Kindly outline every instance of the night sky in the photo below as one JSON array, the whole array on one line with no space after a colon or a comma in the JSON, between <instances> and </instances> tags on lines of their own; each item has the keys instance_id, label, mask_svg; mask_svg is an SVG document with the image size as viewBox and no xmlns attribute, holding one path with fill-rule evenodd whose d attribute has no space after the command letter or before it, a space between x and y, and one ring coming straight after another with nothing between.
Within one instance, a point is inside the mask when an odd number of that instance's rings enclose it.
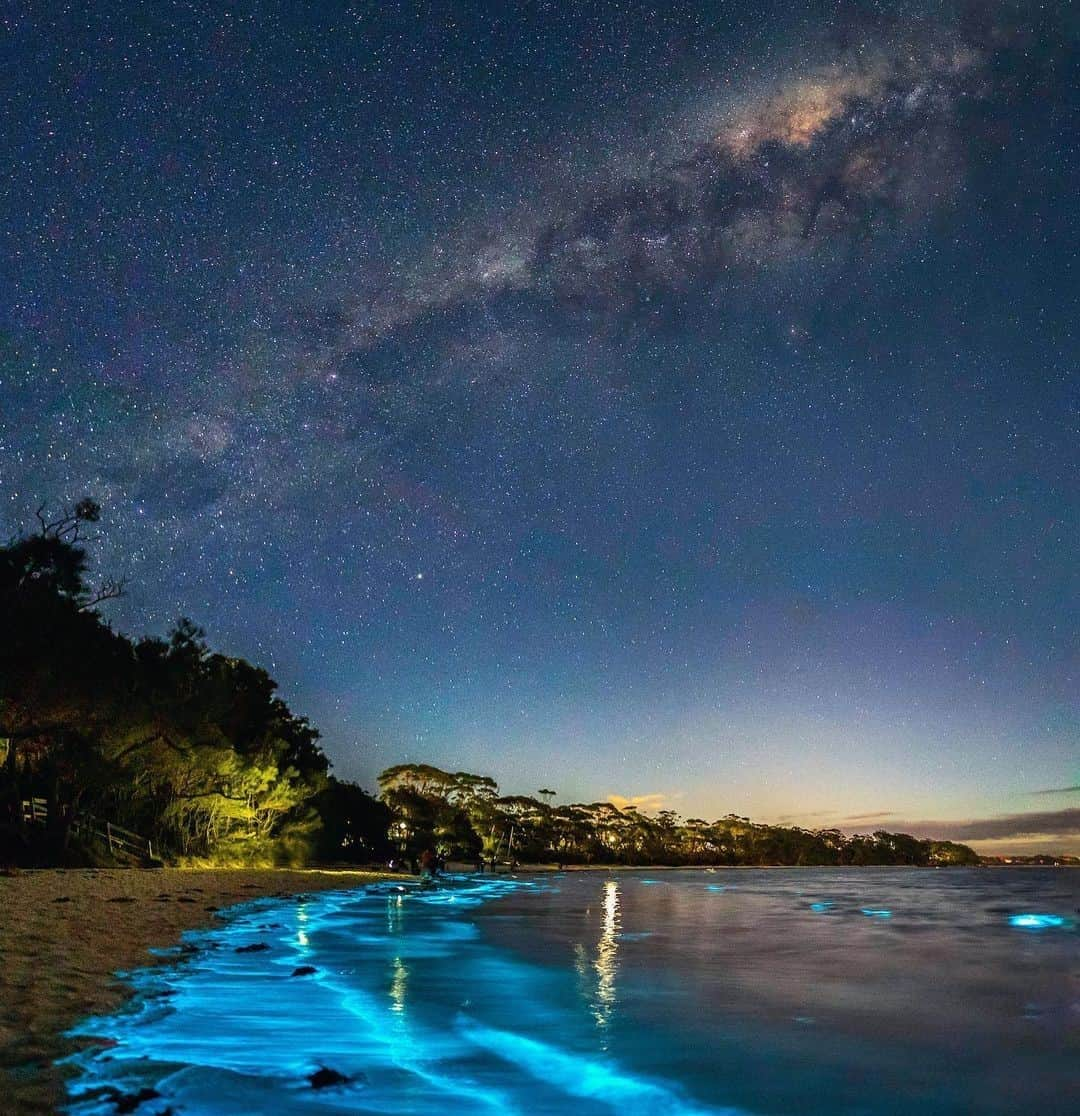
<instances>
[{"instance_id":1,"label":"night sky","mask_svg":"<svg viewBox=\"0 0 1080 1116\"><path fill-rule=\"evenodd\" d=\"M560 801L620 797L690 815L931 832L992 848L1080 850L1077 282L1077 26L1067 4L747 3L60 3L3 3L0 42L0 522L6 534L32 525L34 508L94 495L105 506L96 568L129 578L128 596L107 611L122 631L161 634L182 614L203 625L213 646L266 665L292 705L319 725L337 773L371 787L380 768L409 759L493 774L511 792L556 788Z\"/></svg>"}]
</instances>

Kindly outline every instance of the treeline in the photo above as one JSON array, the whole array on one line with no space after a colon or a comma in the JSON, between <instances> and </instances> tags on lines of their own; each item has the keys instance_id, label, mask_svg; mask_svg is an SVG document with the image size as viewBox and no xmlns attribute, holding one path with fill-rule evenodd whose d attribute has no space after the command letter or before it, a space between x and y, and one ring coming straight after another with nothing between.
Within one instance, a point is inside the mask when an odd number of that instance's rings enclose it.
<instances>
[{"instance_id":1,"label":"treeline","mask_svg":"<svg viewBox=\"0 0 1080 1116\"><path fill-rule=\"evenodd\" d=\"M86 531L99 517L98 505L85 501L51 521L39 512L39 529L0 548L0 861L19 863L78 863L104 855L88 835L110 823L147 838L149 851L164 860L221 863L301 863L311 860L369 860L387 855L388 810L360 789L332 778L314 727L290 710L265 671L243 660L211 652L198 628L183 619L166 639L132 640L113 631L100 615L99 606L124 590L118 582L92 588L87 579Z\"/></svg>"},{"instance_id":2,"label":"treeline","mask_svg":"<svg viewBox=\"0 0 1080 1116\"><path fill-rule=\"evenodd\" d=\"M431 848L446 858L527 863L658 865L977 865L981 860L968 846L885 832L849 836L836 829L815 830L758 824L733 814L712 822L696 818L683 819L668 809L650 817L630 807L619 808L609 802L554 805L554 792L542 789L540 799L524 796L501 796L493 779L463 772L451 773L421 763L392 766L378 778L382 799L394 815L390 833L403 856L413 858L420 849Z\"/></svg>"},{"instance_id":3,"label":"treeline","mask_svg":"<svg viewBox=\"0 0 1080 1116\"><path fill-rule=\"evenodd\" d=\"M713 822L660 810L654 817L606 802L557 805L552 790L539 790L540 798L502 795L490 777L412 764L389 768L379 778L380 799L332 776L316 729L284 703L273 680L259 666L211 651L198 627L182 619L166 639L131 639L112 630L99 608L124 590L120 582L91 587L87 574L86 533L99 518L98 505L87 500L50 521L40 512L38 530L0 547L0 865L102 862L119 849L103 847L99 836L108 824L144 837L157 860L233 864L368 863L394 857L413 864L428 849L448 859L518 863L714 865L922 865L979 863L976 854L966 846L879 831L868 835L764 825L731 814Z\"/></svg>"}]
</instances>

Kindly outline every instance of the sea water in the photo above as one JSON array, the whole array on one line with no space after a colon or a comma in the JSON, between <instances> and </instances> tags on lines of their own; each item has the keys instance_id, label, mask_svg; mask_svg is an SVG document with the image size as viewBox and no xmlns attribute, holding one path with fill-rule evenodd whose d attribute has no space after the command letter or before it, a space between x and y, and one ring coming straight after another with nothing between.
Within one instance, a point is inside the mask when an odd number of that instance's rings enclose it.
<instances>
[{"instance_id":1,"label":"sea water","mask_svg":"<svg viewBox=\"0 0 1080 1116\"><path fill-rule=\"evenodd\" d=\"M86 1021L75 1032L97 1042L73 1059L72 1113L115 1113L121 1096L141 1114L368 1113L498 1113L842 1116L1012 1114L1051 1116L1080 1111L1079 872L1066 869L729 869L711 871L587 872L525 877L450 877L429 890L410 881L237 907L217 930L190 934L170 964L130 975L138 994L126 1011Z\"/></svg>"}]
</instances>

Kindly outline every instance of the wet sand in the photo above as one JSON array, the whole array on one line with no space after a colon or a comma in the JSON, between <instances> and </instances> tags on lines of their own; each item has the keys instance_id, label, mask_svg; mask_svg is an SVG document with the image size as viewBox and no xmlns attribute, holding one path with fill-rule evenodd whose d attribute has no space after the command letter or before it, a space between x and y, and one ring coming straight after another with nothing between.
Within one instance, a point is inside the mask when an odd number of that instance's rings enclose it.
<instances>
[{"instance_id":1,"label":"wet sand","mask_svg":"<svg viewBox=\"0 0 1080 1116\"><path fill-rule=\"evenodd\" d=\"M127 986L115 977L117 970L136 968L155 962L148 949L178 944L183 930L214 925L215 910L259 897L349 888L387 877L381 873L342 870L71 869L30 871L0 878L0 1114L54 1113L64 1101L63 1072L52 1063L78 1047L62 1033L84 1016L116 1009L128 993Z\"/></svg>"}]
</instances>

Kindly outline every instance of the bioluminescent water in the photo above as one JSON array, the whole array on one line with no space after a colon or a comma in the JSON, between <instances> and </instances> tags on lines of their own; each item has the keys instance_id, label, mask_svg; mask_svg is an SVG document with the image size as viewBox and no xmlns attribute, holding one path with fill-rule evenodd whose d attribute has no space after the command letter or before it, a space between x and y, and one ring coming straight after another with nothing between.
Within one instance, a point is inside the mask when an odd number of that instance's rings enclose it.
<instances>
[{"instance_id":1,"label":"bioluminescent water","mask_svg":"<svg viewBox=\"0 0 1080 1116\"><path fill-rule=\"evenodd\" d=\"M140 1114L371 1113L415 1114L490 1113L845 1116L1071 1114L1079 1110L1080 1001L1078 997L1080 873L1067 870L733 870L585 873L530 878L454 877L429 890L408 882L239 907L215 930L190 935L171 964L131 975L138 996L126 1011L86 1021L76 1032L102 1040L75 1058L71 1112L114 1114L120 1095Z\"/></svg>"}]
</instances>

